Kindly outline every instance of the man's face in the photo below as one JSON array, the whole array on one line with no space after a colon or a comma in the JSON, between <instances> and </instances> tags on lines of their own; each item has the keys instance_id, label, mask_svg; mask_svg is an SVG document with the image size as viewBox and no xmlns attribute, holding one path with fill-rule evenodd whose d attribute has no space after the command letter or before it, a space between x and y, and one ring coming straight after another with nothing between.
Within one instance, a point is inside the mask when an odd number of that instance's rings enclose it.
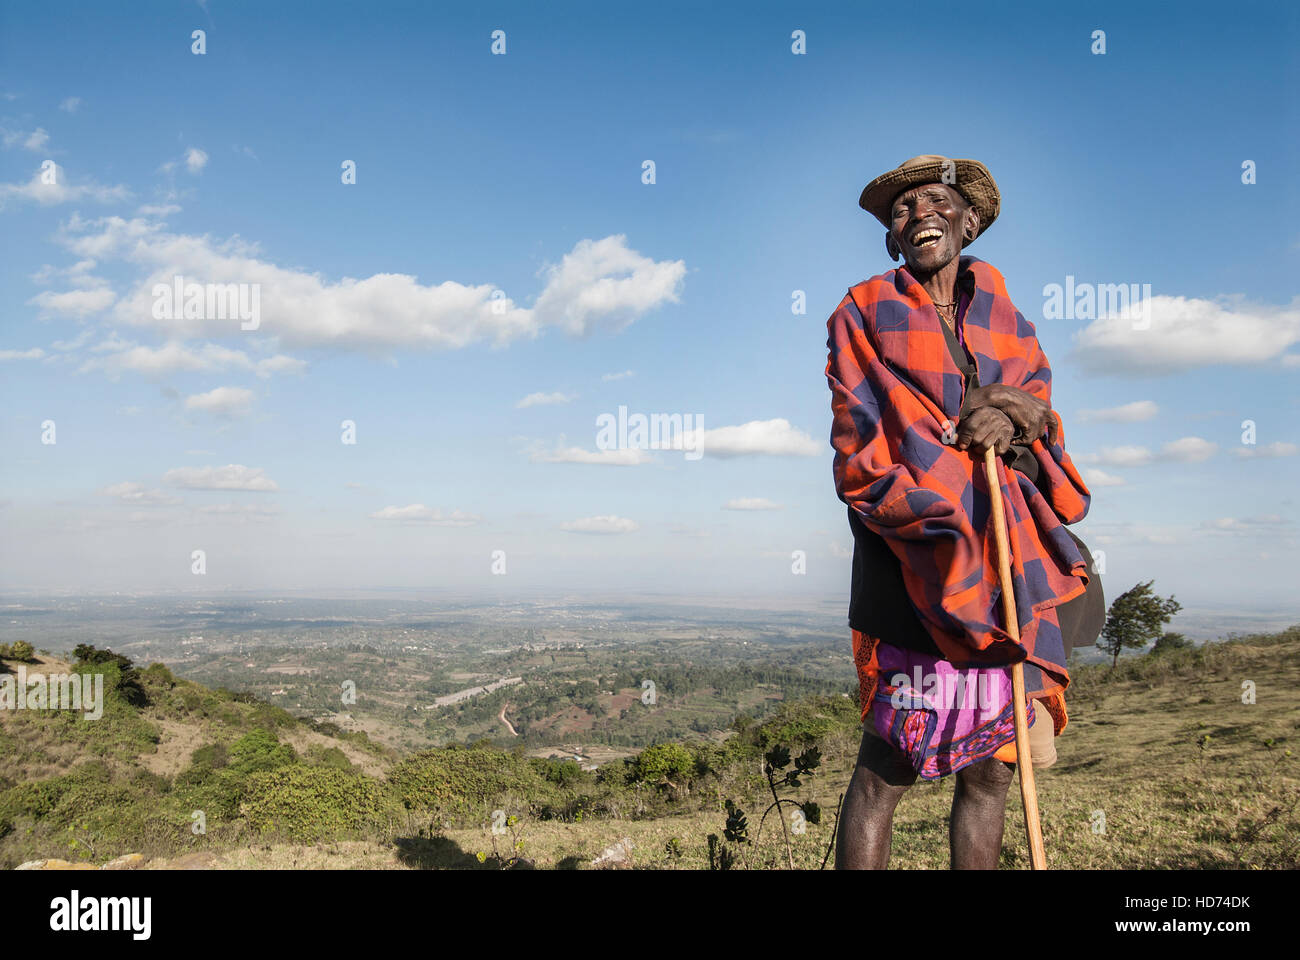
<instances>
[{"instance_id":1,"label":"man's face","mask_svg":"<svg viewBox=\"0 0 1300 960\"><path fill-rule=\"evenodd\" d=\"M890 238L911 270L926 273L936 272L960 255L964 235L970 226L969 220L978 220L963 196L950 185L935 183L911 188L894 199L891 214Z\"/></svg>"}]
</instances>

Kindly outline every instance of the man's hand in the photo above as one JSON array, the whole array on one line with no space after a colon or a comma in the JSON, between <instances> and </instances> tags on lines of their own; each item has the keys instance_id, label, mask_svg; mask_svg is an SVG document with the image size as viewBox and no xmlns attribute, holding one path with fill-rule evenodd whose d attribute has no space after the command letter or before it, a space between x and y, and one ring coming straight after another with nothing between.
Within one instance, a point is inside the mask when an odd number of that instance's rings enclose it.
<instances>
[{"instance_id":1,"label":"man's hand","mask_svg":"<svg viewBox=\"0 0 1300 960\"><path fill-rule=\"evenodd\" d=\"M999 410L1009 418L1017 431L1015 435L1027 446L1048 431L1048 444L1055 444L1057 440L1058 422L1048 403L1020 388L1002 384L992 384L987 386L972 388L969 400L972 414L977 409L990 407Z\"/></svg>"},{"instance_id":2,"label":"man's hand","mask_svg":"<svg viewBox=\"0 0 1300 960\"><path fill-rule=\"evenodd\" d=\"M955 448L962 451L969 449L978 456L982 456L986 449L992 448L997 456L1001 456L1009 450L1012 438L1015 434L1015 427L1009 417L995 406L989 405L976 408L960 421L954 444Z\"/></svg>"}]
</instances>

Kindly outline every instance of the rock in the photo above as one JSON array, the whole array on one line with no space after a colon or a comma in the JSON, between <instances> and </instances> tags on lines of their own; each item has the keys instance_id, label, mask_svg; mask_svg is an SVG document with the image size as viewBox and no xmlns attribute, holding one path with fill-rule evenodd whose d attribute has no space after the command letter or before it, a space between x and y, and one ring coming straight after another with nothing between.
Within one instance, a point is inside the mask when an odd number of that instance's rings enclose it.
<instances>
[{"instance_id":1,"label":"rock","mask_svg":"<svg viewBox=\"0 0 1300 960\"><path fill-rule=\"evenodd\" d=\"M121 870L136 869L144 865L146 861L143 855L138 853L132 853L117 858L106 863L101 867L91 863L71 862L62 859L52 858L29 861L17 866L16 870Z\"/></svg>"},{"instance_id":2,"label":"rock","mask_svg":"<svg viewBox=\"0 0 1300 960\"><path fill-rule=\"evenodd\" d=\"M74 863L61 859L52 858L26 862L15 869L22 870L94 870L98 869L97 865L85 863Z\"/></svg>"},{"instance_id":3,"label":"rock","mask_svg":"<svg viewBox=\"0 0 1300 960\"><path fill-rule=\"evenodd\" d=\"M145 859L142 854L136 853L132 853L124 855L106 863L100 868L104 870L125 870L136 869L140 867L145 863Z\"/></svg>"},{"instance_id":4,"label":"rock","mask_svg":"<svg viewBox=\"0 0 1300 960\"><path fill-rule=\"evenodd\" d=\"M592 867L607 869L627 868L631 866L631 852L634 846L630 838L626 837L608 847L596 858L591 863Z\"/></svg>"}]
</instances>

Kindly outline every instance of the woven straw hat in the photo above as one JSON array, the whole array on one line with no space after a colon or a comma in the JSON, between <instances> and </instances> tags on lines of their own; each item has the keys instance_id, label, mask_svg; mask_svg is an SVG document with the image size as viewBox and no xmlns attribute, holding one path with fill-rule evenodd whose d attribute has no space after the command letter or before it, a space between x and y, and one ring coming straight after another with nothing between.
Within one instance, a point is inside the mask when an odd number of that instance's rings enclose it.
<instances>
[{"instance_id":1,"label":"woven straw hat","mask_svg":"<svg viewBox=\"0 0 1300 960\"><path fill-rule=\"evenodd\" d=\"M1000 195L997 185L986 167L980 162L969 159L951 159L938 155L921 155L905 161L897 167L873 179L862 191L859 202L860 206L874 216L888 229L891 225L890 215L893 202L899 193L916 186L931 183L945 183L953 187L965 197L980 214L979 236L994 222L1000 212Z\"/></svg>"}]
</instances>

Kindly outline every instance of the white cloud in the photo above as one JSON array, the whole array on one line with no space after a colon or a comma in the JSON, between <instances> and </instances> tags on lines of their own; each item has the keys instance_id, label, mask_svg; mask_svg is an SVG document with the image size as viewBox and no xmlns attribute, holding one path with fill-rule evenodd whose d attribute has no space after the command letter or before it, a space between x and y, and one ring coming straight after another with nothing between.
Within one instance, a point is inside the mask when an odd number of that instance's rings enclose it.
<instances>
[{"instance_id":1,"label":"white cloud","mask_svg":"<svg viewBox=\"0 0 1300 960\"><path fill-rule=\"evenodd\" d=\"M1212 533L1239 536L1262 536L1292 526L1292 521L1278 515L1262 515L1260 516L1240 518L1224 517L1205 522L1202 527Z\"/></svg>"},{"instance_id":2,"label":"white cloud","mask_svg":"<svg viewBox=\"0 0 1300 960\"><path fill-rule=\"evenodd\" d=\"M52 348L64 352L78 349L82 347L91 339L96 335L96 328L92 326L86 325L75 337L70 340L56 340L51 343Z\"/></svg>"},{"instance_id":3,"label":"white cloud","mask_svg":"<svg viewBox=\"0 0 1300 960\"><path fill-rule=\"evenodd\" d=\"M185 154L185 163L190 173L199 173L206 165L209 158L206 152L198 148L190 147Z\"/></svg>"},{"instance_id":4,"label":"white cloud","mask_svg":"<svg viewBox=\"0 0 1300 960\"><path fill-rule=\"evenodd\" d=\"M116 298L112 290L105 287L60 292L44 291L28 300L27 304L39 307L43 315L63 315L81 318L103 311L113 304Z\"/></svg>"},{"instance_id":5,"label":"white cloud","mask_svg":"<svg viewBox=\"0 0 1300 960\"><path fill-rule=\"evenodd\" d=\"M154 319L152 290L155 284L170 285L177 274L198 283L259 285L263 334L289 346L329 346L375 350L395 348L455 349L483 341L500 346L521 338L533 338L550 325L581 334L598 326L620 327L658 306L674 301L685 268L681 261L655 262L627 248L622 235L578 243L561 266L549 270L547 283L533 308L521 307L509 298L492 298L497 288L491 284L465 285L449 280L427 286L408 274L382 274L329 282L317 274L280 267L259 258L257 247L237 237L218 243L207 237L166 233L159 221L110 217L89 222L73 215L58 240L77 256L120 259L137 265L146 276L116 304L115 315L123 324L152 326L181 339L230 335L230 322L219 319Z\"/></svg>"},{"instance_id":6,"label":"white cloud","mask_svg":"<svg viewBox=\"0 0 1300 960\"><path fill-rule=\"evenodd\" d=\"M547 282L534 307L538 324L558 326L573 335L584 335L599 327L621 330L651 308L667 302L676 302L686 271L684 261L655 261L628 248L625 235L612 235L597 241L583 239L557 264L543 269Z\"/></svg>"},{"instance_id":7,"label":"white cloud","mask_svg":"<svg viewBox=\"0 0 1300 960\"><path fill-rule=\"evenodd\" d=\"M40 359L45 356L45 352L40 348L32 348L26 351L18 350L0 350L0 361L24 359Z\"/></svg>"},{"instance_id":8,"label":"white cloud","mask_svg":"<svg viewBox=\"0 0 1300 960\"><path fill-rule=\"evenodd\" d=\"M1099 487L1108 487L1124 485L1125 481L1121 478L1096 468L1084 468L1081 472L1086 485L1090 488Z\"/></svg>"},{"instance_id":9,"label":"white cloud","mask_svg":"<svg viewBox=\"0 0 1300 960\"><path fill-rule=\"evenodd\" d=\"M1235 449L1235 454L1240 458L1273 458L1293 456L1300 452L1300 448L1295 443L1278 441L1260 446L1243 446Z\"/></svg>"},{"instance_id":10,"label":"white cloud","mask_svg":"<svg viewBox=\"0 0 1300 960\"><path fill-rule=\"evenodd\" d=\"M233 417L247 415L250 411L253 398L253 391L243 388L222 386L205 393L188 396L185 401L186 409L198 410L225 417Z\"/></svg>"},{"instance_id":11,"label":"white cloud","mask_svg":"<svg viewBox=\"0 0 1300 960\"><path fill-rule=\"evenodd\" d=\"M633 371L629 369L618 373L607 373L602 375L601 379L606 382L615 381L632 377L635 375Z\"/></svg>"},{"instance_id":12,"label":"white cloud","mask_svg":"<svg viewBox=\"0 0 1300 960\"><path fill-rule=\"evenodd\" d=\"M266 377L274 373L299 373L306 369L306 362L284 354L278 354L273 356L250 362L252 370L260 377Z\"/></svg>"},{"instance_id":13,"label":"white cloud","mask_svg":"<svg viewBox=\"0 0 1300 960\"><path fill-rule=\"evenodd\" d=\"M263 469L231 464L221 467L182 467L169 470L163 477L163 482L168 485L192 489L221 490L236 490L254 492L275 492L280 488L266 475Z\"/></svg>"},{"instance_id":14,"label":"white cloud","mask_svg":"<svg viewBox=\"0 0 1300 960\"><path fill-rule=\"evenodd\" d=\"M142 217L152 217L162 219L174 213L180 212L182 209L179 205L173 204L146 204L140 206L136 212L137 216Z\"/></svg>"},{"instance_id":15,"label":"white cloud","mask_svg":"<svg viewBox=\"0 0 1300 960\"><path fill-rule=\"evenodd\" d=\"M217 516L233 518L240 523L269 521L280 515L282 511L274 505L256 504L242 504L225 503L206 505L198 508L197 513L209 516Z\"/></svg>"},{"instance_id":16,"label":"white cloud","mask_svg":"<svg viewBox=\"0 0 1300 960\"><path fill-rule=\"evenodd\" d=\"M1190 463L1202 462L1212 457L1218 448L1216 444L1198 437L1185 437L1166 444L1161 448L1161 459L1171 460L1175 462Z\"/></svg>"},{"instance_id":17,"label":"white cloud","mask_svg":"<svg viewBox=\"0 0 1300 960\"><path fill-rule=\"evenodd\" d=\"M76 289L68 291L44 291L27 300L27 304L39 307L42 316L61 315L82 318L103 311L112 305L116 298L107 281L92 272L98 264L94 258L85 258L65 268L59 268L46 264L30 276L33 281L40 284L46 284L62 279Z\"/></svg>"},{"instance_id":18,"label":"white cloud","mask_svg":"<svg viewBox=\"0 0 1300 960\"><path fill-rule=\"evenodd\" d=\"M59 109L69 113L75 113L83 102L81 98L76 96L66 98L59 104Z\"/></svg>"},{"instance_id":19,"label":"white cloud","mask_svg":"<svg viewBox=\"0 0 1300 960\"><path fill-rule=\"evenodd\" d=\"M60 227L57 242L82 257L127 259L150 249L151 245L158 242L165 224L159 221L137 216L128 220L117 216L86 220L75 212ZM98 233L87 232L94 228L100 228Z\"/></svg>"},{"instance_id":20,"label":"white cloud","mask_svg":"<svg viewBox=\"0 0 1300 960\"><path fill-rule=\"evenodd\" d=\"M1079 463L1108 466L1129 467L1145 466L1160 462L1170 462L1191 463L1202 462L1213 456L1217 449L1217 444L1198 437L1186 437L1164 444L1157 453L1144 446L1120 446L1104 448L1097 454L1081 454L1073 458Z\"/></svg>"},{"instance_id":21,"label":"white cloud","mask_svg":"<svg viewBox=\"0 0 1300 960\"><path fill-rule=\"evenodd\" d=\"M1280 357L1291 345L1300 341L1300 296L1283 306L1252 303L1239 296L1211 300L1157 295L1149 300L1149 325L1144 329L1134 329L1134 320L1115 317L1095 320L1075 335L1074 355L1092 372L1146 375L1172 373L1215 364L1244 365L1263 363Z\"/></svg>"},{"instance_id":22,"label":"white cloud","mask_svg":"<svg viewBox=\"0 0 1300 960\"><path fill-rule=\"evenodd\" d=\"M126 481L106 487L101 493L115 498L121 502L135 506L166 506L179 504L183 501L175 496L159 489L148 489L142 483Z\"/></svg>"},{"instance_id":23,"label":"white cloud","mask_svg":"<svg viewBox=\"0 0 1300 960\"><path fill-rule=\"evenodd\" d=\"M1154 461L1154 455L1150 449L1143 446L1130 445L1103 448L1098 454L1079 454L1073 457L1080 464L1095 463L1111 466L1127 467L1148 465Z\"/></svg>"},{"instance_id":24,"label":"white cloud","mask_svg":"<svg viewBox=\"0 0 1300 960\"><path fill-rule=\"evenodd\" d=\"M1080 410L1077 416L1078 422L1111 422L1118 423L1137 422L1149 420L1156 416L1158 412L1158 405L1151 401L1144 400L1133 402L1112 408Z\"/></svg>"},{"instance_id":25,"label":"white cloud","mask_svg":"<svg viewBox=\"0 0 1300 960\"><path fill-rule=\"evenodd\" d=\"M560 405L569 403L576 399L576 395L571 395L560 392L545 393L541 391L527 395L516 404L516 408L524 408L542 405Z\"/></svg>"},{"instance_id":26,"label":"white cloud","mask_svg":"<svg viewBox=\"0 0 1300 960\"><path fill-rule=\"evenodd\" d=\"M433 525L463 527L479 524L481 517L456 510L444 515L440 509L430 508L422 504L413 504L403 507L389 506L368 515L373 519Z\"/></svg>"},{"instance_id":27,"label":"white cloud","mask_svg":"<svg viewBox=\"0 0 1300 960\"><path fill-rule=\"evenodd\" d=\"M744 424L704 430L702 448L704 455L725 458L755 455L790 456L815 456L829 450L829 444L818 444L806 433L794 427L784 417L765 421L751 421ZM700 449L698 431L683 432L674 438L673 449Z\"/></svg>"},{"instance_id":28,"label":"white cloud","mask_svg":"<svg viewBox=\"0 0 1300 960\"><path fill-rule=\"evenodd\" d=\"M732 510L749 511L778 510L782 509L781 505L765 498L736 498L725 502L723 509Z\"/></svg>"},{"instance_id":29,"label":"white cloud","mask_svg":"<svg viewBox=\"0 0 1300 960\"><path fill-rule=\"evenodd\" d=\"M93 258L86 258L64 268L58 268L46 263L30 277L35 283L46 284L60 278L67 280L71 285L80 288L97 288L106 286L108 282L90 272L98 265Z\"/></svg>"},{"instance_id":30,"label":"white cloud","mask_svg":"<svg viewBox=\"0 0 1300 960\"><path fill-rule=\"evenodd\" d=\"M554 449L546 450L534 447L529 456L530 462L559 463L570 463L613 466L635 466L653 462L653 459L647 451L639 448L596 450L589 450L579 447L565 446L562 437L560 442Z\"/></svg>"},{"instance_id":31,"label":"white cloud","mask_svg":"<svg viewBox=\"0 0 1300 960\"><path fill-rule=\"evenodd\" d=\"M96 346L95 351L108 354L85 361L78 372L100 369L115 377L126 371L154 376L159 376L179 372L222 372L228 370L244 370L264 378L276 373L298 373L306 368L306 362L282 354L255 360L246 353L210 343L192 347L173 341L157 348L136 345L114 338Z\"/></svg>"},{"instance_id":32,"label":"white cloud","mask_svg":"<svg viewBox=\"0 0 1300 960\"><path fill-rule=\"evenodd\" d=\"M79 184L70 184L62 167L53 164L53 182L47 183L42 181L42 172L39 168L28 182L22 184L0 183L0 210L10 198L30 200L46 206L82 200L92 200L103 203L110 203L130 199L131 193L125 186L119 185L111 187L102 186L90 180Z\"/></svg>"},{"instance_id":33,"label":"white cloud","mask_svg":"<svg viewBox=\"0 0 1300 960\"><path fill-rule=\"evenodd\" d=\"M588 534L624 534L634 532L639 529L639 525L632 520L612 515L600 515L563 523L560 528L569 532Z\"/></svg>"},{"instance_id":34,"label":"white cloud","mask_svg":"<svg viewBox=\"0 0 1300 960\"><path fill-rule=\"evenodd\" d=\"M1139 544L1168 545L1180 542L1191 527L1184 525L1155 525L1129 521L1121 522L1089 522L1085 531L1081 534L1088 543L1106 547L1119 544Z\"/></svg>"},{"instance_id":35,"label":"white cloud","mask_svg":"<svg viewBox=\"0 0 1300 960\"><path fill-rule=\"evenodd\" d=\"M30 132L13 130L0 127L0 141L6 149L10 148L15 145L20 145L25 149L35 152L41 152L49 142L49 135L42 127Z\"/></svg>"}]
</instances>

